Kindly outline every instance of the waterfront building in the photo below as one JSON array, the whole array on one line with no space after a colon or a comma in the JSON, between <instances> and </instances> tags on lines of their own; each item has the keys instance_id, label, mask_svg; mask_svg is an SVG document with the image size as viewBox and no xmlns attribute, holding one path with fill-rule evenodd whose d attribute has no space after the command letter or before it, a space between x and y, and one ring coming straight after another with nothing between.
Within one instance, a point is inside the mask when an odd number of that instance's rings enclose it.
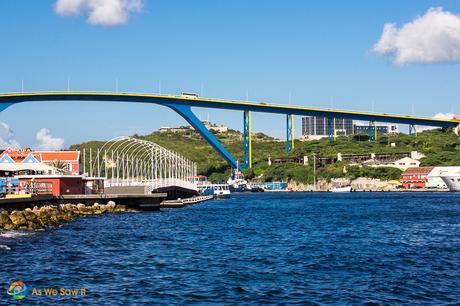
<instances>
[{"instance_id":1,"label":"waterfront building","mask_svg":"<svg viewBox=\"0 0 460 306\"><path fill-rule=\"evenodd\" d=\"M0 177L12 177L16 175L22 175L29 174L27 175L40 174L56 174L58 173L57 169L51 166L47 165L43 163L0 163Z\"/></svg>"},{"instance_id":2,"label":"waterfront building","mask_svg":"<svg viewBox=\"0 0 460 306\"><path fill-rule=\"evenodd\" d=\"M48 165L53 166L58 162L62 164L63 168L62 169L66 174L75 175L79 175L79 167L80 151L38 151L34 153L36 153L40 158L41 162Z\"/></svg>"},{"instance_id":3,"label":"waterfront building","mask_svg":"<svg viewBox=\"0 0 460 306\"><path fill-rule=\"evenodd\" d=\"M249 184L251 188L259 188L270 191L282 191L287 189L289 183L285 182L275 181L277 182L263 182L265 183L252 182Z\"/></svg>"},{"instance_id":4,"label":"waterfront building","mask_svg":"<svg viewBox=\"0 0 460 306\"><path fill-rule=\"evenodd\" d=\"M333 119L325 117L319 116L308 116L306 117L302 117L302 134L303 138L312 139L318 139L328 137L334 124ZM349 119L343 119L335 118L335 136L347 136L353 134L353 120Z\"/></svg>"},{"instance_id":5,"label":"waterfront building","mask_svg":"<svg viewBox=\"0 0 460 306\"><path fill-rule=\"evenodd\" d=\"M19 180L19 190L25 193L44 194L51 194L56 196L68 194L83 194L83 187L82 176L70 175L20 175L15 177Z\"/></svg>"},{"instance_id":6,"label":"waterfront building","mask_svg":"<svg viewBox=\"0 0 460 306\"><path fill-rule=\"evenodd\" d=\"M80 151L33 151L30 149L21 149L7 148L0 156L0 164L4 165L9 164L17 165L9 169L5 168L5 171L23 170L44 171L50 171L49 167L54 167L59 164L60 168L58 170L66 174L77 175L79 174L79 167ZM38 166L41 164L46 166Z\"/></svg>"},{"instance_id":7,"label":"waterfront building","mask_svg":"<svg viewBox=\"0 0 460 306\"><path fill-rule=\"evenodd\" d=\"M88 178L81 175L63 175L56 174L52 175L17 175L14 179L18 181L18 188L13 192L16 194L47 194L56 196L65 195L99 194L104 192L104 178Z\"/></svg>"},{"instance_id":8,"label":"waterfront building","mask_svg":"<svg viewBox=\"0 0 460 306\"><path fill-rule=\"evenodd\" d=\"M407 169L403 172L401 182L402 184L404 189L416 189L425 188L428 180L428 176L433 169L435 167L412 167Z\"/></svg>"},{"instance_id":9,"label":"waterfront building","mask_svg":"<svg viewBox=\"0 0 460 306\"><path fill-rule=\"evenodd\" d=\"M400 131L398 125L392 124L378 124L376 125L377 131L378 133L387 134L396 134ZM370 129L374 127L373 126L366 122L356 122L353 126L353 133L356 134L364 134L368 135L370 131Z\"/></svg>"}]
</instances>

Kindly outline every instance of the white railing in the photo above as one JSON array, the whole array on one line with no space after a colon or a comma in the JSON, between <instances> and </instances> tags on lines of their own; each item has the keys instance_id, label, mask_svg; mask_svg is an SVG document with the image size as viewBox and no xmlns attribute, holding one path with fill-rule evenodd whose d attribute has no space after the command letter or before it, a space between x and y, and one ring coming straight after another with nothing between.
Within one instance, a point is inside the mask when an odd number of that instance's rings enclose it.
<instances>
[{"instance_id":1,"label":"white railing","mask_svg":"<svg viewBox=\"0 0 460 306\"><path fill-rule=\"evenodd\" d=\"M172 178L163 178L165 179L150 180L146 180L142 181L125 179L124 180L120 179L113 179L115 180L109 179L105 180L104 187L132 186L148 186L150 191L152 191L159 188L172 186L176 186L180 187L194 190L198 190L197 185L188 181L180 179Z\"/></svg>"}]
</instances>

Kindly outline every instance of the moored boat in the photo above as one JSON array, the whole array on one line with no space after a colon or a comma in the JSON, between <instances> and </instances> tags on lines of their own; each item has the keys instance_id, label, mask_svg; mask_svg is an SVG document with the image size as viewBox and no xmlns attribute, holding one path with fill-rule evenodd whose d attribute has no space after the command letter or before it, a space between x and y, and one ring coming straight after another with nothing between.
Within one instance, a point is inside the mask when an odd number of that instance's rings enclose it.
<instances>
[{"instance_id":1,"label":"moored boat","mask_svg":"<svg viewBox=\"0 0 460 306\"><path fill-rule=\"evenodd\" d=\"M441 174L440 176L441 178L447 186L449 190L449 191L456 192L460 192L460 173L454 173L450 174Z\"/></svg>"},{"instance_id":2,"label":"moored boat","mask_svg":"<svg viewBox=\"0 0 460 306\"><path fill-rule=\"evenodd\" d=\"M203 195L212 195L216 198L230 198L231 193L229 184L207 184L205 185L199 185L198 188L199 192Z\"/></svg>"},{"instance_id":3,"label":"moored boat","mask_svg":"<svg viewBox=\"0 0 460 306\"><path fill-rule=\"evenodd\" d=\"M329 191L334 192L340 193L345 192L351 192L352 189L351 186L338 186L333 188Z\"/></svg>"}]
</instances>

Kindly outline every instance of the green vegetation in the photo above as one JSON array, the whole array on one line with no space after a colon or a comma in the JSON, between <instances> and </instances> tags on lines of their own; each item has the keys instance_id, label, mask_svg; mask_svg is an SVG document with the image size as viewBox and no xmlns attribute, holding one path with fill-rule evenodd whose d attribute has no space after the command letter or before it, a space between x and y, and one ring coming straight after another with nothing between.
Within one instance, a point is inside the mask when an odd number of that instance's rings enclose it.
<instances>
[{"instance_id":1,"label":"green vegetation","mask_svg":"<svg viewBox=\"0 0 460 306\"><path fill-rule=\"evenodd\" d=\"M450 130L430 130L419 133L417 137L410 135L401 134L388 136L380 134L376 143L369 143L367 135L356 135L348 137L339 137L333 142L327 138L315 141L295 142L295 151L289 156L284 151L285 141L279 141L262 133L253 134L253 168L245 170L246 178L266 181L275 180L291 180L303 183L313 183L313 167L292 163L267 165L268 157L309 156L310 161L313 153L323 157L334 157L339 151L343 154L394 153L408 152L416 150L427 155L422 160L422 166L437 166L460 165L460 138ZM165 133L155 132L144 136L134 135L134 137L154 142L168 149L178 152L187 158L198 163L198 172L213 181L226 181L230 172L230 168L226 163L210 145L195 133ZM318 167L316 176L327 180L340 177L356 178L361 176L384 179L399 179L401 171L394 168L377 168L350 166L343 163ZM239 161L243 161L242 142L242 134L237 131L231 130L227 134L215 134L231 154ZM89 164L89 147L94 152L105 143L97 140L71 146L71 149L79 149L86 148L86 163ZM394 147L390 144L394 142Z\"/></svg>"}]
</instances>

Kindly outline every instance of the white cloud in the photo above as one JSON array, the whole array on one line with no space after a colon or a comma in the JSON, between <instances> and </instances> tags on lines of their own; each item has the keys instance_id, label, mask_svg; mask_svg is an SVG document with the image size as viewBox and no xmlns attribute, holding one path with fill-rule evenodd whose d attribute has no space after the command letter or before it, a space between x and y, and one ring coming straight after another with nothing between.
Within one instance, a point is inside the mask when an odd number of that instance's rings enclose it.
<instances>
[{"instance_id":1,"label":"white cloud","mask_svg":"<svg viewBox=\"0 0 460 306\"><path fill-rule=\"evenodd\" d=\"M64 139L60 138L56 138L51 135L50 131L46 128L42 128L37 132L36 137L36 138L39 142L38 146L38 150L59 150L63 148L64 143Z\"/></svg>"},{"instance_id":2,"label":"white cloud","mask_svg":"<svg viewBox=\"0 0 460 306\"><path fill-rule=\"evenodd\" d=\"M455 114L451 113L437 113L433 118L441 120L452 120L455 116Z\"/></svg>"},{"instance_id":3,"label":"white cloud","mask_svg":"<svg viewBox=\"0 0 460 306\"><path fill-rule=\"evenodd\" d=\"M57 0L54 7L55 12L63 16L79 15L82 12L88 13L87 22L94 25L114 26L127 23L130 12L138 12L142 10L143 4L143 0Z\"/></svg>"},{"instance_id":4,"label":"white cloud","mask_svg":"<svg viewBox=\"0 0 460 306\"><path fill-rule=\"evenodd\" d=\"M460 62L460 16L444 10L440 7L435 8L430 8L423 16L419 16L411 22L405 24L398 29L395 24L391 23L385 24L381 38L373 47L373 51L382 55L388 55L392 58L392 62L398 65L402 65L412 63L427 63L456 62Z\"/></svg>"},{"instance_id":5,"label":"white cloud","mask_svg":"<svg viewBox=\"0 0 460 306\"><path fill-rule=\"evenodd\" d=\"M12 147L19 148L20 146L16 139L15 139L13 131L10 128L6 123L2 122L0 122L0 149L7 149L8 147Z\"/></svg>"},{"instance_id":6,"label":"white cloud","mask_svg":"<svg viewBox=\"0 0 460 306\"><path fill-rule=\"evenodd\" d=\"M454 118L456 115L452 113L438 113L433 116L434 119L445 120L449 120L454 119ZM439 129L439 127L425 126L417 126L416 128L418 132L420 132L428 130Z\"/></svg>"}]
</instances>

